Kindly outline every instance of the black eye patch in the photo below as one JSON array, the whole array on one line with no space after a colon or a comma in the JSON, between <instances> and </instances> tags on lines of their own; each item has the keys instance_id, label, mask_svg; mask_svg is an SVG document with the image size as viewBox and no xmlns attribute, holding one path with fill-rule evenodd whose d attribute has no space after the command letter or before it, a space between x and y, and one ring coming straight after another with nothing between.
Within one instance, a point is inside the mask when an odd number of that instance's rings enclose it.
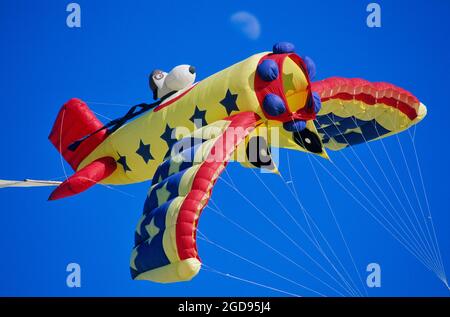
<instances>
[{"instance_id":1,"label":"black eye patch","mask_svg":"<svg viewBox=\"0 0 450 317\"><path fill-rule=\"evenodd\" d=\"M304 148L308 151L314 153L322 153L323 151L320 139L319 138L316 134L307 129L305 129L299 132L294 132L293 135L294 141L300 146Z\"/></svg>"}]
</instances>

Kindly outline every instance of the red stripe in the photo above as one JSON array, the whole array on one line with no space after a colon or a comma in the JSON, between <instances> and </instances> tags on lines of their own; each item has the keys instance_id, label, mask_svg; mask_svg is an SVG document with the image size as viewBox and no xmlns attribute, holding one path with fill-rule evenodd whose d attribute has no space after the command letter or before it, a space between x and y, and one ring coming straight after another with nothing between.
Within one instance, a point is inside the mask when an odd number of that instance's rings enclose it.
<instances>
[{"instance_id":1,"label":"red stripe","mask_svg":"<svg viewBox=\"0 0 450 317\"><path fill-rule=\"evenodd\" d=\"M380 103L399 110L407 116L410 120L414 120L418 116L417 111L414 106L419 104L419 100L409 92L403 89L388 83L371 83L362 79L352 79L333 77L312 84L312 89L320 94L322 102L334 99L346 101L351 100L358 100L370 106ZM377 94L383 96L377 98Z\"/></svg>"},{"instance_id":2,"label":"red stripe","mask_svg":"<svg viewBox=\"0 0 450 317\"><path fill-rule=\"evenodd\" d=\"M176 241L178 253L181 260L191 258L195 258L199 259L196 244L196 229L201 212L208 202L211 191L220 174L219 169L226 164L229 156L235 148L248 134L256 125L260 117L256 114L252 112L243 112L224 120L231 120L230 124L212 148L208 157L198 170L193 181L191 189L180 208L177 220L176 231ZM244 128L234 130L238 127ZM235 132L243 132L237 134Z\"/></svg>"},{"instance_id":3,"label":"red stripe","mask_svg":"<svg viewBox=\"0 0 450 317\"><path fill-rule=\"evenodd\" d=\"M163 103L156 107L153 111L156 112L172 104L184 96L194 88L198 83L195 83L188 89L179 95L170 100L165 103Z\"/></svg>"}]
</instances>

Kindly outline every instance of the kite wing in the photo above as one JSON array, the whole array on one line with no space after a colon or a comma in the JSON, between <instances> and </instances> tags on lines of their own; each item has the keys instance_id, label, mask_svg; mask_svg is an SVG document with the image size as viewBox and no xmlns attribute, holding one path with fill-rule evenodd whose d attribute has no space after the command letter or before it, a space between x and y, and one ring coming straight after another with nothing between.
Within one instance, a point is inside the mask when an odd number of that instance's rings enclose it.
<instances>
[{"instance_id":1,"label":"kite wing","mask_svg":"<svg viewBox=\"0 0 450 317\"><path fill-rule=\"evenodd\" d=\"M334 150L339 150L346 147L396 134L416 124L426 116L426 108L417 98L407 91L388 83L372 83L362 79L350 79L334 77L312 83L312 90L320 95L322 107L316 118L315 124L318 132L322 137L322 141L325 147Z\"/></svg>"},{"instance_id":2,"label":"kite wing","mask_svg":"<svg viewBox=\"0 0 450 317\"><path fill-rule=\"evenodd\" d=\"M55 187L59 186L62 182L57 181L33 180L29 179L25 179L25 180L18 181L10 180L0 180L0 188L19 187Z\"/></svg>"},{"instance_id":3,"label":"kite wing","mask_svg":"<svg viewBox=\"0 0 450 317\"><path fill-rule=\"evenodd\" d=\"M196 246L196 230L200 214L208 202L213 186L237 147L261 122L259 116L252 112L244 112L198 129L190 135L179 140L173 147L166 160L162 162L156 171L144 207L143 214L138 223L135 235L135 246L132 252L130 262L131 276L137 280L147 280L165 283L191 280L198 272L201 265Z\"/></svg>"}]
</instances>

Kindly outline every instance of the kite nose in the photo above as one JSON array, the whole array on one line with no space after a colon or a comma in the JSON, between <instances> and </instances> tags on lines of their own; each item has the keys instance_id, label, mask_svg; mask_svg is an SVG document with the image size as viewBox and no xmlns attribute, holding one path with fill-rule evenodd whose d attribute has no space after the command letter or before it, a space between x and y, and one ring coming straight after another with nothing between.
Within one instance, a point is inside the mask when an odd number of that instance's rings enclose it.
<instances>
[{"instance_id":1,"label":"kite nose","mask_svg":"<svg viewBox=\"0 0 450 317\"><path fill-rule=\"evenodd\" d=\"M196 70L194 66L190 66L189 68L189 72L192 74L196 74L195 73Z\"/></svg>"}]
</instances>

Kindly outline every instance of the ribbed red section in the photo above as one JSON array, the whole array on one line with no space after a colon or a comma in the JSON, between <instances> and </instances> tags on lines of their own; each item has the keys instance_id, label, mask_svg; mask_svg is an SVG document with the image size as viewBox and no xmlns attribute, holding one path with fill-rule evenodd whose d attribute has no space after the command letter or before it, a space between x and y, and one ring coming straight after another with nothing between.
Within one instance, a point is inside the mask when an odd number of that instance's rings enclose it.
<instances>
[{"instance_id":1,"label":"ribbed red section","mask_svg":"<svg viewBox=\"0 0 450 317\"><path fill-rule=\"evenodd\" d=\"M414 120L417 116L417 110L420 104L419 100L409 92L401 88L389 83L380 82L376 83L372 83L363 79L350 79L338 77L334 77L312 83L312 91L318 92L323 103L331 99L352 100L356 100L361 101L370 106L379 103L395 108L407 115L410 120Z\"/></svg>"},{"instance_id":2,"label":"ribbed red section","mask_svg":"<svg viewBox=\"0 0 450 317\"><path fill-rule=\"evenodd\" d=\"M181 260L189 258L198 258L196 242L196 230L201 211L206 206L210 193L222 170L221 169L226 163L238 144L242 141L255 126L260 118L258 115L252 112L243 112L226 119L231 121L230 125L216 142L206 160L199 169L193 181L192 188L180 208L177 221L176 230L176 242L179 256Z\"/></svg>"}]
</instances>

